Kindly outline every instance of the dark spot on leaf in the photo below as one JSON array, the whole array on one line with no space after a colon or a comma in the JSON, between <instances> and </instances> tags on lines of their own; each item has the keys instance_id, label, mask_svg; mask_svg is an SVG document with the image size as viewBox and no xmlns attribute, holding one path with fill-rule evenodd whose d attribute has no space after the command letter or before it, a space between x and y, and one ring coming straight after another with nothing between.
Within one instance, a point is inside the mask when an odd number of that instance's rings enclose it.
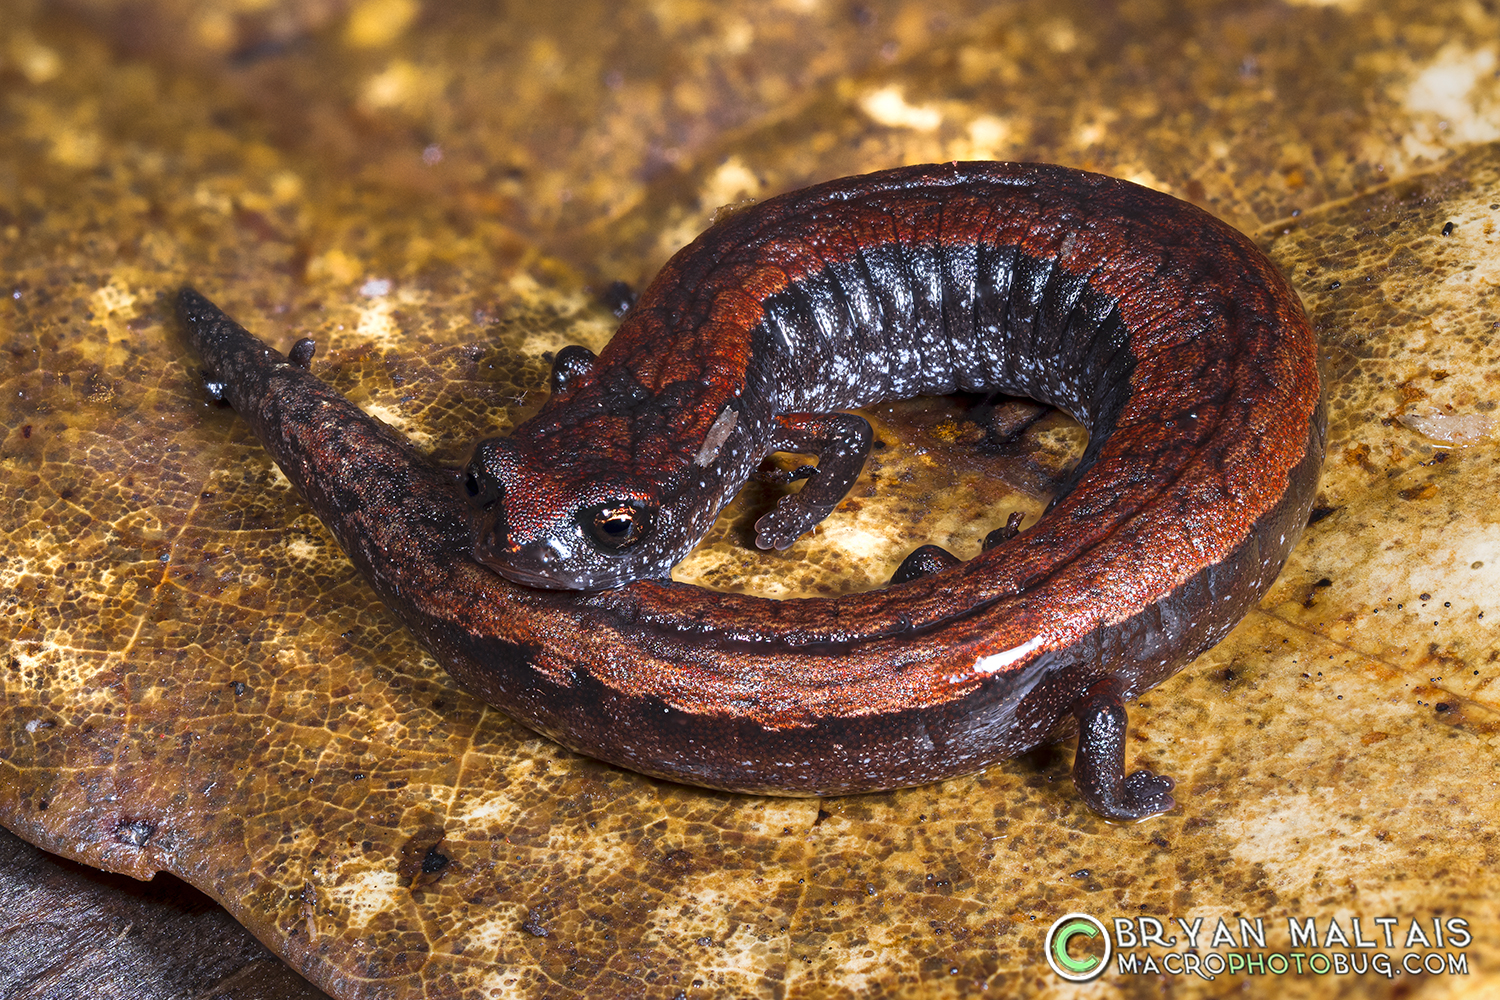
<instances>
[{"instance_id":1,"label":"dark spot on leaf","mask_svg":"<svg viewBox=\"0 0 1500 1000\"><path fill-rule=\"evenodd\" d=\"M409 881L410 889L415 892L441 878L449 866L451 858L438 851L445 834L443 827L433 823L421 827L401 847L397 867L398 876Z\"/></svg>"},{"instance_id":2,"label":"dark spot on leaf","mask_svg":"<svg viewBox=\"0 0 1500 1000\"><path fill-rule=\"evenodd\" d=\"M114 832L117 840L122 843L137 847L143 847L154 834L156 827L153 823L140 819L122 820L116 827Z\"/></svg>"},{"instance_id":3,"label":"dark spot on leaf","mask_svg":"<svg viewBox=\"0 0 1500 1000\"><path fill-rule=\"evenodd\" d=\"M528 910L527 919L523 921L521 926L524 931L537 937L549 937L549 932L542 923L543 913L543 908L535 907Z\"/></svg>"}]
</instances>

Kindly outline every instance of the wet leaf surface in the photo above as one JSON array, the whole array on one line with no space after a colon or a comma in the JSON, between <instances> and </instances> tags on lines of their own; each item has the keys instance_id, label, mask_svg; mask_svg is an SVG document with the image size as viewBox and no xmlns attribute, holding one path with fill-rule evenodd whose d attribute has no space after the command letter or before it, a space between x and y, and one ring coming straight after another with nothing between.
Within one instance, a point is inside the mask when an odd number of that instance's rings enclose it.
<instances>
[{"instance_id":1,"label":"wet leaf surface","mask_svg":"<svg viewBox=\"0 0 1500 1000\"><path fill-rule=\"evenodd\" d=\"M1384 8L1047 4L661 5L494 12L478 5L79 2L44 8L9 0L0 61L0 390L4 661L0 665L0 823L48 851L140 879L166 871L212 896L294 968L335 996L1036 996L1068 992L1041 961L1044 931L1058 915L1265 920L1268 951L1288 952L1287 919L1396 919L1398 961L1411 920L1466 919L1468 975L1166 977L1174 996L1446 996L1495 984L1496 737L1500 528L1494 508L1500 203L1494 12L1455 3ZM1180 780L1180 809L1132 828L1101 823L1072 794L1065 747L928 788L823 801L744 797L656 783L564 752L461 693L375 599L233 413L209 400L164 298L190 279L272 344L316 338L315 372L447 462L524 415L544 391L544 351L605 341L616 322L594 292L618 277L637 285L723 203L893 163L988 155L1065 162L1153 182L1254 232L1302 291L1325 349L1331 445L1315 520L1272 593L1226 641L1131 709L1135 758ZM818 537L775 557L747 551L742 524L768 496L748 493L679 577L780 596L869 586L920 541L966 549L1014 508L1036 514L1079 441L1056 416L997 439L974 409L945 400L873 413L885 448ZM5 868L62 931L51 959L34 936L7 973L30 996L178 945L174 920L110 905L151 932L105 946L93 914L21 850ZM191 995L253 953L237 941L197 980L188 951L163 966L161 995ZM1157 995L1158 976L1108 973L1101 995Z\"/></svg>"}]
</instances>

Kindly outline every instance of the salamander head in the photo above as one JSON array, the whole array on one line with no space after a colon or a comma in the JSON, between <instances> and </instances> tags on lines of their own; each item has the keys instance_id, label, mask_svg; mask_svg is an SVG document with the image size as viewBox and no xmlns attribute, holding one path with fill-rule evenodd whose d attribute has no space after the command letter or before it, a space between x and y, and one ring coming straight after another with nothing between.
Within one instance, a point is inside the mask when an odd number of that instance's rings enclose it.
<instances>
[{"instance_id":1,"label":"salamander head","mask_svg":"<svg viewBox=\"0 0 1500 1000\"><path fill-rule=\"evenodd\" d=\"M570 477L553 462L550 470L524 459L513 439L497 438L480 441L462 479L462 488L473 510L476 559L515 583L543 589L598 590L613 588L641 578L665 578L682 553L662 540L670 535L671 516L661 510L660 488L653 482L620 477Z\"/></svg>"}]
</instances>

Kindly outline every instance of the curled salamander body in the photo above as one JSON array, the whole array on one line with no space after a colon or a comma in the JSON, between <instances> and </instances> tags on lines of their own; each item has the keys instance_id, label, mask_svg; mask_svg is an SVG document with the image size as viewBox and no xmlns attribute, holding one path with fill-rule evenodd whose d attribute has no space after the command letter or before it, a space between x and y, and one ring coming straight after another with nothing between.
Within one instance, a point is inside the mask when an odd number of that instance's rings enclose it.
<instances>
[{"instance_id":1,"label":"curled salamander body","mask_svg":"<svg viewBox=\"0 0 1500 1000\"><path fill-rule=\"evenodd\" d=\"M820 184L732 214L673 257L599 356L571 347L556 357L549 402L508 438L481 441L463 475L437 468L306 371L309 350L287 362L188 289L179 300L190 338L218 384L379 593L462 685L531 727L580 752L659 777L738 791L823 795L919 784L975 770L1079 730L1074 780L1090 807L1112 819L1138 819L1171 807L1170 779L1124 769L1125 700L1160 682L1225 635L1273 581L1307 519L1324 450L1324 418L1314 339L1294 291L1245 237L1192 206L1119 180L1045 164L959 163L898 169ZM756 525L761 547L784 547L833 509L858 472L870 439L866 422L837 410L893 398L958 390L1011 392L1065 409L1089 430L1089 444L1066 489L1030 531L999 529L970 561L924 545L883 590L828 599L778 601L708 592L665 579L769 451L818 453L817 473Z\"/></svg>"}]
</instances>

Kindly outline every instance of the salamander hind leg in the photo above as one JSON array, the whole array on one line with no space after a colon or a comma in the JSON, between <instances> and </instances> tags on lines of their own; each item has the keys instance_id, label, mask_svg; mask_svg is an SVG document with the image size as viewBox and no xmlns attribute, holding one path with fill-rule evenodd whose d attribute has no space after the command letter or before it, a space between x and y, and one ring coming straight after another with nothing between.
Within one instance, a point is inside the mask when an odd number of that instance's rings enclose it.
<instances>
[{"instance_id":1,"label":"salamander hind leg","mask_svg":"<svg viewBox=\"0 0 1500 1000\"><path fill-rule=\"evenodd\" d=\"M888 584L897 584L937 573L962 563L958 557L937 545L927 544L912 551L900 565L889 580Z\"/></svg>"},{"instance_id":2,"label":"salamander hind leg","mask_svg":"<svg viewBox=\"0 0 1500 1000\"><path fill-rule=\"evenodd\" d=\"M1078 721L1079 733L1073 776L1078 793L1090 808L1109 820L1133 822L1166 812L1176 805L1170 791L1174 785L1173 779L1144 770L1138 770L1126 776L1124 768L1127 715L1118 679L1111 677L1095 683L1074 705L1072 710Z\"/></svg>"},{"instance_id":3,"label":"salamander hind leg","mask_svg":"<svg viewBox=\"0 0 1500 1000\"><path fill-rule=\"evenodd\" d=\"M888 585L901 583L931 575L961 564L961 559L937 545L926 544L912 551L900 565L889 580ZM982 548L986 551L1017 536L1024 516L1021 512L1014 512L1009 517L1006 524L989 532L983 542Z\"/></svg>"},{"instance_id":4,"label":"salamander hind leg","mask_svg":"<svg viewBox=\"0 0 1500 1000\"><path fill-rule=\"evenodd\" d=\"M1012 512L1009 516L1005 525L994 529L987 534L982 544L982 549L986 551L1017 536L1020 532L1020 526L1025 518L1022 512Z\"/></svg>"},{"instance_id":5,"label":"salamander hind leg","mask_svg":"<svg viewBox=\"0 0 1500 1000\"><path fill-rule=\"evenodd\" d=\"M774 508L756 521L756 544L759 548L783 550L827 516L844 497L862 470L873 436L869 423L861 417L848 414L791 414L779 416L769 451L782 451L798 454L817 454L819 461L800 491L780 498ZM791 478L802 478L805 470L799 470Z\"/></svg>"}]
</instances>

